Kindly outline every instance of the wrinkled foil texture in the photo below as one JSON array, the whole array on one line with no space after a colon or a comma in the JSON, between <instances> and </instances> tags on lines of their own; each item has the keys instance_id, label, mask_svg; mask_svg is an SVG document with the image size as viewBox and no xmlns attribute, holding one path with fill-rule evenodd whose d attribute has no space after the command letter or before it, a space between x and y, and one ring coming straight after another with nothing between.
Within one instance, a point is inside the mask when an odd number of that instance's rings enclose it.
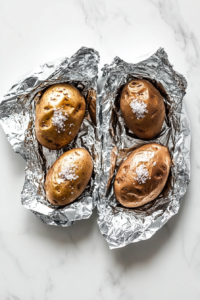
<instances>
[{"instance_id":1,"label":"wrinkled foil texture","mask_svg":"<svg viewBox=\"0 0 200 300\"><path fill-rule=\"evenodd\" d=\"M157 52L147 59L141 62L134 64L127 63L116 57L111 65L105 65L103 69L103 75L105 83L99 98L102 113L100 118L102 134L102 163L100 192L100 199L98 205L98 224L101 232L108 243L110 249L122 247L134 242L149 239L157 231L174 215L178 212L180 205L180 201L187 189L190 179L190 140L191 138L189 121L183 103L183 99L187 85L185 78L174 70L172 66L168 61L168 57L164 49L160 48ZM141 207L133 209L124 208L115 198L113 186L115 176L121 164L133 150L147 143L153 142L158 143L168 147L173 163L169 177L166 185L160 196L155 200ZM162 94L166 109L166 118L160 135L155 139L147 142L138 138L126 127L119 108L119 100L120 94L125 84L135 78L141 78L149 80Z\"/></svg>"},{"instance_id":2,"label":"wrinkled foil texture","mask_svg":"<svg viewBox=\"0 0 200 300\"><path fill-rule=\"evenodd\" d=\"M46 63L40 66L13 86L5 96L1 99L0 110L0 121L8 139L15 152L20 153L27 162L25 173L25 181L21 195L21 200L24 207L30 210L40 219L46 224L65 227L71 225L77 220L89 218L96 204L98 196L99 181L100 153L101 146L100 139L100 128L98 120L96 128L93 124L87 108L84 119L77 136L70 144L60 150L50 150L41 146L36 139L34 123L35 123L35 104L42 94L45 89L54 84L61 83L68 83L73 85L78 88L82 95L87 99L87 95L90 90L96 92L97 86L99 54L93 49L83 47L69 59L65 58L59 59L55 61ZM53 163L65 152L74 148L84 148L90 152L94 162L94 171L92 177L85 190L76 201L64 207L53 206L47 201L44 188L45 179L47 172Z\"/></svg>"}]
</instances>

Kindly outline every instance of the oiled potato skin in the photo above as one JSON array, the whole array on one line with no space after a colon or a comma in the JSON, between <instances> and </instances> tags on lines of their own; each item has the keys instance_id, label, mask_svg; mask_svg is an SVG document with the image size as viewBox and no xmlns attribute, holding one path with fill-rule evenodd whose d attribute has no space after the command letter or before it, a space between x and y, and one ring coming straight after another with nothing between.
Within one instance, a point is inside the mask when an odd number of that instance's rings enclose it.
<instances>
[{"instance_id":1,"label":"oiled potato skin","mask_svg":"<svg viewBox=\"0 0 200 300\"><path fill-rule=\"evenodd\" d=\"M80 93L74 86L67 84L57 84L48 88L43 95L36 105L36 113L35 126L36 136L38 140L44 147L55 150L59 149L70 143L76 136L79 130L84 117L85 113L86 106L84 97ZM55 114L55 110L58 110L62 115L66 117L66 120L62 121L64 127L60 128L53 122Z\"/></svg>"},{"instance_id":2,"label":"oiled potato skin","mask_svg":"<svg viewBox=\"0 0 200 300\"><path fill-rule=\"evenodd\" d=\"M90 89L87 96L88 106L89 113L92 121L95 126L97 125L96 116L96 100L97 94L95 90L94 89Z\"/></svg>"},{"instance_id":3,"label":"oiled potato skin","mask_svg":"<svg viewBox=\"0 0 200 300\"><path fill-rule=\"evenodd\" d=\"M129 155L127 159L123 162L118 171L114 183L114 189L115 195L117 199L123 206L131 208L141 206L153 200L160 194L164 187L166 183L169 173L171 165L171 159L167 148L158 144L152 143L154 144L148 144L138 148ZM135 169L141 165L144 165L148 171L149 177L145 183L138 183L138 176Z\"/></svg>"},{"instance_id":4,"label":"oiled potato skin","mask_svg":"<svg viewBox=\"0 0 200 300\"><path fill-rule=\"evenodd\" d=\"M140 80L136 79L138 80L133 80L126 84L123 89L120 99L120 108L125 122L128 128L137 135L140 139L148 140L152 139L157 136L160 132L164 121L165 115L165 108L162 96L159 92L151 83L146 80ZM144 117L138 119L136 114L132 110L130 104L133 99L137 99L147 105L147 113L144 113Z\"/></svg>"},{"instance_id":5,"label":"oiled potato skin","mask_svg":"<svg viewBox=\"0 0 200 300\"><path fill-rule=\"evenodd\" d=\"M59 157L48 172L46 177L45 188L47 198L50 203L54 205L64 206L72 202L79 197L86 187L92 175L93 167L93 162L91 157L87 150L79 148L77 149L73 149L68 151ZM77 178L76 179L68 180L60 175L67 166L75 171L74 172Z\"/></svg>"}]
</instances>

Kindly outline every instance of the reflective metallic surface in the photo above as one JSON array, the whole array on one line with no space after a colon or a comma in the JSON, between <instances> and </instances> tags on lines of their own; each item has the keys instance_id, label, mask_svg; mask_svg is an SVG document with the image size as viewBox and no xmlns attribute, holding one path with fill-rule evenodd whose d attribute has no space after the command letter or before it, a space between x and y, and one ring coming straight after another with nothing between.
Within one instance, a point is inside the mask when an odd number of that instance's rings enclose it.
<instances>
[{"instance_id":1,"label":"reflective metallic surface","mask_svg":"<svg viewBox=\"0 0 200 300\"><path fill-rule=\"evenodd\" d=\"M105 79L105 84L99 97L102 113L100 118L102 135L102 169L100 189L100 200L98 204L98 224L101 232L106 239L111 249L122 247L134 242L148 239L168 221L172 216L178 212L180 205L180 201L187 189L189 183L190 173L190 127L188 118L183 103L183 98L185 94L187 83L184 77L175 71L169 62L167 55L164 50L160 48L154 55L144 61L134 64L127 63L116 57L111 65L105 65L103 69L103 75ZM164 189L157 199L141 207L129 209L125 208L119 204L114 195L113 182L120 165L133 150L145 144L154 142L168 147L172 161L171 171L168 180ZM138 138L126 127L119 108L119 100L120 94L125 84L135 78L141 78L149 80L160 92L164 99L166 111L166 117L161 132L157 138L147 142Z\"/></svg>"},{"instance_id":2,"label":"reflective metallic surface","mask_svg":"<svg viewBox=\"0 0 200 300\"><path fill-rule=\"evenodd\" d=\"M100 154L100 133L98 120L96 128L93 124L87 109L85 115L84 119L77 136L69 145L60 150L50 150L41 146L36 139L34 124L35 116L35 104L45 89L53 84L60 83L68 83L73 85L78 88L82 95L86 98L88 93L91 89L96 91L97 87L97 80L99 56L98 52L92 49L82 47L79 51L74 54L70 59L66 58L47 63L39 67L26 77L15 84L5 96L1 99L0 110L0 122L4 130L9 141L15 152L20 153L27 162L25 173L25 181L21 196L23 206L32 211L40 219L46 224L60 226L70 226L77 220L89 218L96 203L98 196L99 178ZM47 201L44 188L45 178L48 170L58 157L66 151L75 148L84 148L90 152L94 162L94 171L91 179L85 190L76 201L71 204L64 207L53 206Z\"/></svg>"}]
</instances>

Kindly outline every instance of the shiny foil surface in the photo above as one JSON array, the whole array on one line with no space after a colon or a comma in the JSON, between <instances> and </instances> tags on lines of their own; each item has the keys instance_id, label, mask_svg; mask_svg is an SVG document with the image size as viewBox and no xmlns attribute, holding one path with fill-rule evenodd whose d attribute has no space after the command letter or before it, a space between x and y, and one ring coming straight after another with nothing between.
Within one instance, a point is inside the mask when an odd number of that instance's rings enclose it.
<instances>
[{"instance_id":1,"label":"shiny foil surface","mask_svg":"<svg viewBox=\"0 0 200 300\"><path fill-rule=\"evenodd\" d=\"M187 84L185 78L174 70L164 49L160 48L157 52L147 59L136 64L130 64L116 57L111 65L105 65L103 69L104 85L99 98L102 113L100 118L102 135L102 159L101 182L99 191L100 195L100 199L98 205L98 224L101 232L108 243L110 249L122 247L134 242L148 239L158 230L174 215L178 212L180 206L180 202L187 189L190 179L190 140L191 138L189 121L183 103L183 98L186 92ZM163 191L158 198L148 203L141 207L128 209L124 207L116 200L113 187L115 177L120 165L133 150L147 143L157 143L168 147L172 161L172 165L168 180ZM166 111L166 117L161 132L157 138L150 141L144 141L135 136L125 125L119 106L120 94L125 84L135 78L145 79L150 81L160 92L164 100Z\"/></svg>"},{"instance_id":2,"label":"shiny foil surface","mask_svg":"<svg viewBox=\"0 0 200 300\"><path fill-rule=\"evenodd\" d=\"M100 139L100 127L97 119L97 126L93 125L87 106L84 119L77 136L70 144L60 150L50 150L41 146L36 139L35 130L35 104L39 99L45 90L51 85L59 83L68 83L74 85L81 93L85 98L87 103L87 96L92 90L95 95L97 88L97 81L99 56L98 52L93 49L83 47L69 59L65 58L59 59L55 61L46 63L37 68L27 76L12 86L8 93L1 99L0 110L0 122L14 151L21 154L27 163L25 171L25 181L21 195L21 200L24 207L30 210L40 219L46 224L58 226L70 226L77 220L85 219L90 217L93 209L96 205L98 195L100 158L101 154L100 150L101 146ZM52 164L65 152L74 148L84 148L89 151L93 159L94 165L94 169L92 177L86 188L76 201L64 207L53 206L47 201L44 188L45 178L48 171Z\"/></svg>"}]
</instances>

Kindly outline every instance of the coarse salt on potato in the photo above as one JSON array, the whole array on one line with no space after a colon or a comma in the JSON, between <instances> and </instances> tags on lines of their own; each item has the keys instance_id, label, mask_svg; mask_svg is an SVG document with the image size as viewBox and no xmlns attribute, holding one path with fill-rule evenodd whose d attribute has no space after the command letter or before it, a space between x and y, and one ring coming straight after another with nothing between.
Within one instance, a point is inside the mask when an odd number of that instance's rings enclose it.
<instances>
[{"instance_id":1,"label":"coarse salt on potato","mask_svg":"<svg viewBox=\"0 0 200 300\"><path fill-rule=\"evenodd\" d=\"M133 132L140 138L146 140L152 139L158 135L161 131L165 116L165 108L163 98L159 92L149 81L145 80L140 80L136 79L127 83L124 87L121 94L120 101L120 108L125 122L128 128Z\"/></svg>"},{"instance_id":2,"label":"coarse salt on potato","mask_svg":"<svg viewBox=\"0 0 200 300\"><path fill-rule=\"evenodd\" d=\"M75 87L71 85L67 84L57 84L53 85L46 90L36 105L36 113L35 126L36 136L41 145L49 149L57 150L65 146L71 142L76 136L79 130L83 120L85 114L86 106L85 99Z\"/></svg>"},{"instance_id":3,"label":"coarse salt on potato","mask_svg":"<svg viewBox=\"0 0 200 300\"><path fill-rule=\"evenodd\" d=\"M169 152L167 148L158 144L152 143L140 147L133 151L128 157L121 165L117 173L114 183L114 190L116 198L123 206L132 208L141 206L153 200L160 194L164 187L166 183L169 173L171 165L171 160Z\"/></svg>"},{"instance_id":4,"label":"coarse salt on potato","mask_svg":"<svg viewBox=\"0 0 200 300\"><path fill-rule=\"evenodd\" d=\"M76 148L66 152L57 159L48 172L46 177L45 188L47 198L50 203L54 205L63 206L68 204L72 202L79 197L86 187L92 175L93 167L93 162L91 157L88 151L84 149L80 148Z\"/></svg>"}]
</instances>

